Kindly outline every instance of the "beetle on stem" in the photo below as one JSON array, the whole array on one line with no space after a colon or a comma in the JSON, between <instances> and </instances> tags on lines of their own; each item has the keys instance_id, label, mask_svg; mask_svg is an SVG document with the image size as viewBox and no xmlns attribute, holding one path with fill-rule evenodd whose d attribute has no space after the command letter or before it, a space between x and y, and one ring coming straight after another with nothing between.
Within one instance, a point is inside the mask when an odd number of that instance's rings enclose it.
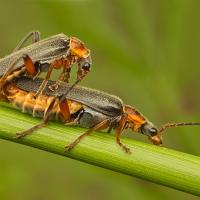
<instances>
[{"instance_id":1,"label":"beetle on stem","mask_svg":"<svg viewBox=\"0 0 200 200\"><path fill-rule=\"evenodd\" d=\"M33 80L28 77L20 77L12 82L9 82L5 85L3 90L4 98L1 98L13 104L24 112L27 112L37 117L43 117L43 121L27 130L16 133L16 138L21 138L44 126L50 119L55 119L60 120L67 124L73 124L88 128L90 129L81 135L74 141L65 147L65 151L69 151L73 148L85 137L95 131L103 130L107 128L109 133L114 128L116 135L116 142L125 152L129 153L131 152L129 148L121 142L121 135L124 129L130 129L134 132L137 132L146 135L153 144L162 146L162 132L168 128L177 126L196 125L200 125L200 122L194 123L174 123L166 124L159 130L136 109L128 105L124 105L121 99L107 93L84 87L78 86L70 90L70 91L66 97L65 94L72 86L68 84L62 83L56 92L52 92L47 86L42 94L36 99L34 96L41 84L42 79L37 79ZM53 84L55 81L48 81L48 86Z\"/></svg>"}]
</instances>

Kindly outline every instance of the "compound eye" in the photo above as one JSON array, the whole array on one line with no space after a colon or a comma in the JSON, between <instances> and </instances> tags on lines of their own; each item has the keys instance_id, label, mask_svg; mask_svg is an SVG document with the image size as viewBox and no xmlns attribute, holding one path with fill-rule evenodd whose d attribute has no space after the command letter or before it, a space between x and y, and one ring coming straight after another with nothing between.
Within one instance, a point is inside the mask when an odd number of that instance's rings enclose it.
<instances>
[{"instance_id":1,"label":"compound eye","mask_svg":"<svg viewBox=\"0 0 200 200\"><path fill-rule=\"evenodd\" d=\"M149 132L152 137L158 134L156 133L158 132L156 128L151 128L149 131Z\"/></svg>"},{"instance_id":2,"label":"compound eye","mask_svg":"<svg viewBox=\"0 0 200 200\"><path fill-rule=\"evenodd\" d=\"M86 62L84 64L83 62L82 69L88 71L90 70L90 63Z\"/></svg>"}]
</instances>

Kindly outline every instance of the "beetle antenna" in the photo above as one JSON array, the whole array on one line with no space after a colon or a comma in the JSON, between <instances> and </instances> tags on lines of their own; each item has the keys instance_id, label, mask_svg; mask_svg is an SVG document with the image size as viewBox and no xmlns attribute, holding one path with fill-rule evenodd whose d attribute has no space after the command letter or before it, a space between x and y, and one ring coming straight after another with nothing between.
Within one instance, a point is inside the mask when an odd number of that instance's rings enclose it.
<instances>
[{"instance_id":1,"label":"beetle antenna","mask_svg":"<svg viewBox=\"0 0 200 200\"><path fill-rule=\"evenodd\" d=\"M165 124L159 129L158 133L160 133L164 131L169 128L177 127L182 126L200 126L200 122L182 122L178 123L169 123Z\"/></svg>"}]
</instances>

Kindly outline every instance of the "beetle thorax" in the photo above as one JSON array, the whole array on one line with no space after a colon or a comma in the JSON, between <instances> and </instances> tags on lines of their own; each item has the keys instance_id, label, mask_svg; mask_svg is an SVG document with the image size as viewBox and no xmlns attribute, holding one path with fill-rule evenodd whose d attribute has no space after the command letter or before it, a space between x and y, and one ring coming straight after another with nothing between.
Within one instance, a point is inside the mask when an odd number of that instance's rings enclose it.
<instances>
[{"instance_id":1,"label":"beetle thorax","mask_svg":"<svg viewBox=\"0 0 200 200\"><path fill-rule=\"evenodd\" d=\"M146 121L145 117L138 111L134 108L130 106L126 105L124 107L124 113L127 114L127 128L131 128L133 131L138 132L139 132L139 131L141 127Z\"/></svg>"}]
</instances>

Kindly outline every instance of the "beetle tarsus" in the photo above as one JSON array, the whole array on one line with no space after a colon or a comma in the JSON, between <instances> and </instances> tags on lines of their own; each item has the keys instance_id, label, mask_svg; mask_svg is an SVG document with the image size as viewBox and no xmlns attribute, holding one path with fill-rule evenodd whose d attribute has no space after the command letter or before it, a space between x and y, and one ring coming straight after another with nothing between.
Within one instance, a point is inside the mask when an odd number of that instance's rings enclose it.
<instances>
[{"instance_id":1,"label":"beetle tarsus","mask_svg":"<svg viewBox=\"0 0 200 200\"><path fill-rule=\"evenodd\" d=\"M24 137L26 134L23 134L19 132L20 133L16 133L16 135L12 138L17 139Z\"/></svg>"},{"instance_id":2,"label":"beetle tarsus","mask_svg":"<svg viewBox=\"0 0 200 200\"><path fill-rule=\"evenodd\" d=\"M21 132L17 132L15 136L14 137L15 139L19 139L24 137L32 133L32 132L41 128L46 124L48 119L42 119L44 120L40 123L26 130Z\"/></svg>"},{"instance_id":3,"label":"beetle tarsus","mask_svg":"<svg viewBox=\"0 0 200 200\"><path fill-rule=\"evenodd\" d=\"M74 148L75 144L72 143L70 144L65 147L65 151L63 152L67 153L67 152L72 150Z\"/></svg>"},{"instance_id":4,"label":"beetle tarsus","mask_svg":"<svg viewBox=\"0 0 200 200\"><path fill-rule=\"evenodd\" d=\"M60 82L61 81L57 82L56 83L51 85L48 87L52 92L56 91L59 87L60 86Z\"/></svg>"},{"instance_id":5,"label":"beetle tarsus","mask_svg":"<svg viewBox=\"0 0 200 200\"><path fill-rule=\"evenodd\" d=\"M75 140L71 143L65 147L65 152L72 150L84 137L92 133L93 130L91 129L87 131L81 135Z\"/></svg>"},{"instance_id":6,"label":"beetle tarsus","mask_svg":"<svg viewBox=\"0 0 200 200\"><path fill-rule=\"evenodd\" d=\"M125 145L120 142L120 140L117 140L117 143L126 153L131 154L131 152L130 148L129 148Z\"/></svg>"},{"instance_id":7,"label":"beetle tarsus","mask_svg":"<svg viewBox=\"0 0 200 200\"><path fill-rule=\"evenodd\" d=\"M34 131L30 130L32 131L28 130L27 131L19 132L17 132L15 136L12 138L17 139L19 139L24 137L32 133Z\"/></svg>"},{"instance_id":8,"label":"beetle tarsus","mask_svg":"<svg viewBox=\"0 0 200 200\"><path fill-rule=\"evenodd\" d=\"M130 148L129 148L124 145L122 146L121 146L124 151L129 154L131 154L131 152Z\"/></svg>"},{"instance_id":9,"label":"beetle tarsus","mask_svg":"<svg viewBox=\"0 0 200 200\"><path fill-rule=\"evenodd\" d=\"M67 152L72 150L81 140L85 135L86 137L86 134L79 136L75 141L66 146L65 147L65 151L63 152Z\"/></svg>"}]
</instances>

